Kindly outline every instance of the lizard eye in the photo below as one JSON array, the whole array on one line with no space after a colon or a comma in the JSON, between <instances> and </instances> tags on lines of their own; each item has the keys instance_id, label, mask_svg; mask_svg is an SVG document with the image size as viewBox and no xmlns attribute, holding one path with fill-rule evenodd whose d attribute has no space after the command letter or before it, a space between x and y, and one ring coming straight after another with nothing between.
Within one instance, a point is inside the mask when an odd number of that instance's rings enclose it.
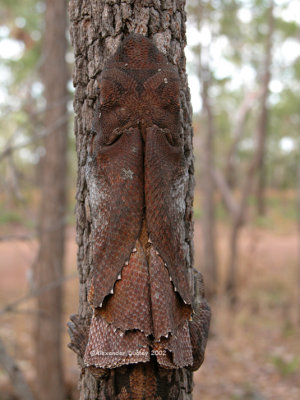
<instances>
[{"instance_id":1,"label":"lizard eye","mask_svg":"<svg viewBox=\"0 0 300 400\"><path fill-rule=\"evenodd\" d=\"M117 142L117 141L123 133L118 130L119 129L115 129L106 139L105 137L105 143L103 143L107 146L111 145Z\"/></svg>"}]
</instances>

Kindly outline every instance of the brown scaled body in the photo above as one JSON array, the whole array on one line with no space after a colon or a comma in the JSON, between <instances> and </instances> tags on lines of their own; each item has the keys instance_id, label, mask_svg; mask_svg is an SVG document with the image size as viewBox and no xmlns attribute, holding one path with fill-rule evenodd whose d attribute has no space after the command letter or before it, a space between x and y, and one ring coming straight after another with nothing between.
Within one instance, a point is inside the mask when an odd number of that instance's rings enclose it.
<instances>
[{"instance_id":1,"label":"brown scaled body","mask_svg":"<svg viewBox=\"0 0 300 400\"><path fill-rule=\"evenodd\" d=\"M184 201L188 175L185 167L179 119L180 106L179 101L180 81L175 67L170 64L149 39L139 35L131 35L124 40L114 56L106 64L99 81L100 97L95 118L93 139L91 144L86 176L88 187L92 220L93 254L93 277L88 298L94 310L84 354L84 365L96 368L114 368L129 364L152 362L155 356L159 365L166 368L188 367L195 369L202 363L210 319L210 311L203 297L200 304L192 304L191 293L184 254L184 224L185 206Z\"/></svg>"}]
</instances>

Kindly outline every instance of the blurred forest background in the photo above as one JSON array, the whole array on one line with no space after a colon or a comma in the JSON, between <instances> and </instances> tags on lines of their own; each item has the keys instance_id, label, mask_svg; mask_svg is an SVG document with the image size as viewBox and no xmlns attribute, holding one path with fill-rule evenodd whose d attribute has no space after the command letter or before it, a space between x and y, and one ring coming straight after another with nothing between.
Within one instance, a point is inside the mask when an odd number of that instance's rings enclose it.
<instances>
[{"instance_id":1,"label":"blurred forest background","mask_svg":"<svg viewBox=\"0 0 300 400\"><path fill-rule=\"evenodd\" d=\"M187 1L187 65L194 113L195 191L194 211L195 229L195 267L204 273L207 294L213 311L211 331L204 365L195 375L194 400L211 400L298 400L300 396L300 259L299 219L300 201L300 4L298 0L221 0L203 1ZM49 100L49 89L55 80L50 79L49 58L54 45L47 47L47 29L53 37L51 24L45 15L45 2L35 0L0 0L0 11L0 299L0 400L33 399L30 388L38 388L42 372L48 381L59 370L64 396L51 398L78 399L77 381L79 372L75 355L67 348L68 338L66 326L70 314L77 312L78 298L75 221L76 165L75 138L72 131L72 96L74 91L72 81L73 51L70 44L67 24L60 27L67 33L62 64L54 64L64 77L67 89L61 96L59 113L51 119L51 111L58 106ZM51 339L37 328L43 318L43 307L52 315L54 305L41 303L41 298L54 291L61 302L57 306L56 324L62 335L61 352L45 372L43 361L50 357L47 345ZM43 269L47 256L42 248L51 249L51 235L62 235L59 252L64 261L52 275ZM44 237L45 227L57 218L59 230ZM58 129L67 140L63 143L49 139ZM55 203L52 194L55 183L59 186ZM60 168L54 172L52 165L60 158ZM23 374L16 377L15 361ZM42 206L48 199L51 203L48 209ZM54 26L58 31L60 22L56 20Z\"/></svg>"}]
</instances>

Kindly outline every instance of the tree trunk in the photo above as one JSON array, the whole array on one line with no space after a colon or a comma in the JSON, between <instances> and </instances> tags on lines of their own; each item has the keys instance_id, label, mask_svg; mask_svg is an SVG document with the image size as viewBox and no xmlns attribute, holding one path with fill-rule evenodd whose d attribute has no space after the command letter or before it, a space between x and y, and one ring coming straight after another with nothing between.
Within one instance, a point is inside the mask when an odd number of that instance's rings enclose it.
<instances>
[{"instance_id":1,"label":"tree trunk","mask_svg":"<svg viewBox=\"0 0 300 400\"><path fill-rule=\"evenodd\" d=\"M237 287L238 255L238 241L240 230L241 224L238 217L233 218L229 240L229 258L228 267L229 265L227 280L225 289L229 300L231 305L235 304L237 299L237 293L236 289Z\"/></svg>"},{"instance_id":2,"label":"tree trunk","mask_svg":"<svg viewBox=\"0 0 300 400\"><path fill-rule=\"evenodd\" d=\"M203 215L202 219L203 233L203 264L206 286L206 292L208 299L216 295L218 282L217 267L217 261L215 243L215 216L214 193L214 181L213 177L214 157L214 148L213 144L214 140L214 128L209 96L209 89L210 73L208 69L202 66L201 70L202 92L203 110L203 114L205 122L205 129L203 141L202 162L202 176L203 198Z\"/></svg>"},{"instance_id":3,"label":"tree trunk","mask_svg":"<svg viewBox=\"0 0 300 400\"><path fill-rule=\"evenodd\" d=\"M67 140L67 123L66 121L46 136L44 145L46 152L42 162L41 187L41 200L39 226L39 233L40 247L36 273L37 289L59 279L63 276L63 268L66 202L66 162ZM62 315L62 287L58 286L38 297L38 304L39 314L37 324L36 355L37 381L39 400L64 400L64 382L61 349ZM42 71L42 76L47 104L44 123L46 128L52 127L56 122L65 118L67 111L67 85L68 75L65 61L66 45L66 2L59 0L47 0L45 13L44 60Z\"/></svg>"},{"instance_id":4,"label":"tree trunk","mask_svg":"<svg viewBox=\"0 0 300 400\"><path fill-rule=\"evenodd\" d=\"M300 324L300 277L300 163L298 164L297 177L297 193L298 213L298 261L298 275L297 279L298 285L298 323Z\"/></svg>"},{"instance_id":5,"label":"tree trunk","mask_svg":"<svg viewBox=\"0 0 300 400\"><path fill-rule=\"evenodd\" d=\"M265 197L266 177L266 170L264 160L263 161L263 162L261 166L260 166L258 179L257 186L256 199L257 205L257 214L260 216L264 216L266 213ZM265 154L265 150L264 148L264 152Z\"/></svg>"},{"instance_id":6,"label":"tree trunk","mask_svg":"<svg viewBox=\"0 0 300 400\"><path fill-rule=\"evenodd\" d=\"M232 221L232 231L230 239L230 252L228 273L226 281L226 291L232 304L237 300L237 255L239 231L245 221L247 209L247 199L253 190L254 180L258 173L262 173L260 169L262 168L264 161L265 147L267 120L267 106L268 88L271 76L270 72L271 58L271 41L273 29L273 3L271 2L269 13L269 30L267 38L267 47L264 68L264 76L262 84L261 107L257 123L256 136L256 146L254 154L247 171L241 191L241 199L238 207L238 211Z\"/></svg>"},{"instance_id":7,"label":"tree trunk","mask_svg":"<svg viewBox=\"0 0 300 400\"><path fill-rule=\"evenodd\" d=\"M267 131L268 113L268 109L267 100L269 92L268 86L271 79L271 69L270 71L272 60L272 39L274 27L273 6L272 0L270 7L268 11L268 31L266 39L266 51L264 64L263 81L263 91L261 101L261 112L258 129L259 130L258 134L261 138L260 145L262 148L261 153L261 157L259 161L258 169L259 174L257 184L256 196L257 204L257 209L258 215L265 215L265 188L266 178L265 163L266 143Z\"/></svg>"},{"instance_id":8,"label":"tree trunk","mask_svg":"<svg viewBox=\"0 0 300 400\"><path fill-rule=\"evenodd\" d=\"M201 181L203 214L202 219L203 245L202 243L203 255L202 267L205 277L206 296L209 299L215 296L217 291L218 278L217 269L217 260L215 244L215 215L214 192L215 187L213 174L214 168L214 144L215 128L210 101L209 92L211 81L211 75L209 67L209 45L205 46L199 45L198 56L199 63L197 70L198 78L201 85L202 113L204 123L202 129L201 167ZM196 21L198 32L202 27L202 20L205 19L205 15L208 11L202 1L198 1L194 7L190 7Z\"/></svg>"},{"instance_id":9,"label":"tree trunk","mask_svg":"<svg viewBox=\"0 0 300 400\"><path fill-rule=\"evenodd\" d=\"M91 308L87 301L87 292L91 278L91 252L90 239L91 225L86 186L85 171L85 166L87 162L87 146L89 134L91 130L95 104L97 96L97 79L105 62L115 51L121 40L129 33L139 33L152 38L158 48L166 54L170 62L177 64L182 83L181 96L182 122L185 160L189 173L189 182L188 191L184 200L186 205L185 222L185 240L187 244L185 255L187 264L191 266L193 261L192 226L192 206L194 181L193 172L192 137L191 119L192 113L185 69L184 47L186 43L185 30L185 0L160 0L153 1L145 0L120 2L116 0L92 0L88 2L84 0L71 0L70 5L71 34L75 55L75 61L74 84L76 88L74 107L76 115L75 120L75 132L77 140L78 166L77 201L77 242L79 247L78 256L78 267L80 279L80 298L79 313L87 326L91 315ZM149 384L151 380L156 379L156 384L161 386L162 393L169 393L163 399L191 399L192 385L192 374L185 369L167 370L159 367L154 363L143 364L131 365L111 370L107 378L100 380L95 379L86 369L81 376L80 381L81 392L80 399L104 399L108 400L126 398L122 396L122 383L126 376L136 380L141 387Z\"/></svg>"}]
</instances>

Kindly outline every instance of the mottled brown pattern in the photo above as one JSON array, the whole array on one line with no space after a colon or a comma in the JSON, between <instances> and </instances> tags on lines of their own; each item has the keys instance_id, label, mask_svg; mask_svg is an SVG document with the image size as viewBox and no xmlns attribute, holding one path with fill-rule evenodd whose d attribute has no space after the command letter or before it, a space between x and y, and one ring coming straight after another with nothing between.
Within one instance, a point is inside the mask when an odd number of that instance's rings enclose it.
<instances>
[{"instance_id":1,"label":"mottled brown pattern","mask_svg":"<svg viewBox=\"0 0 300 400\"><path fill-rule=\"evenodd\" d=\"M179 120L179 78L176 70L147 38L135 35L127 38L106 65L99 80L100 94L94 122L94 135L90 143L89 157L86 172L92 220L93 254L93 278L88 297L94 311L90 327L88 340L83 357L85 366L110 369L129 364L139 363L140 368L134 369L127 387L133 399L155 398L157 386L148 376L149 385L147 389L139 383L154 359L165 368L195 367L200 362L192 357L202 357L206 341L202 336L207 334L209 310L198 306L192 311L191 290L189 286L184 246L184 218L186 210L185 197L188 173L185 166ZM119 396L125 399L128 391L122 386ZM201 353L193 348L200 343L202 347Z\"/></svg>"},{"instance_id":2,"label":"mottled brown pattern","mask_svg":"<svg viewBox=\"0 0 300 400\"><path fill-rule=\"evenodd\" d=\"M141 399L150 400L154 398L156 385L156 381L155 377L153 373L140 365L133 372L130 376L130 387L132 391L132 399L137 400Z\"/></svg>"},{"instance_id":3,"label":"mottled brown pattern","mask_svg":"<svg viewBox=\"0 0 300 400\"><path fill-rule=\"evenodd\" d=\"M126 37L133 33L139 33L151 38L152 43L165 54L171 65L177 65L180 82L180 127L182 131L182 144L188 184L184 198L185 205L184 228L184 255L186 264L189 270L193 264L193 234L192 205L194 180L193 175L192 130L191 123L192 113L185 69L184 47L186 43L185 28L186 15L184 9L186 1L181 0L127 1L107 0L70 0L69 4L71 40L74 48L75 64L73 78L75 88L74 111L74 127L78 159L78 172L76 201L79 286L79 312L88 328L92 309L87 301L87 294L93 273L92 249L92 221L89 204L89 192L87 187L86 172L88 157L88 146L94 111L99 97L97 90L97 80L107 61ZM128 377L139 364L110 369L109 379L95 380L87 371L80 376L81 399L116 400L121 391L121 386L128 392L129 380L120 381L120 377L124 375ZM156 368L155 363L149 362L150 367L155 369L159 396L165 400L192 400L192 374L186 369L174 369Z\"/></svg>"},{"instance_id":4,"label":"mottled brown pattern","mask_svg":"<svg viewBox=\"0 0 300 400\"><path fill-rule=\"evenodd\" d=\"M151 298L151 304L153 323L153 333L155 338L159 339L164 336L165 337L169 335L169 333L176 333L179 326L183 324L186 321L190 319L191 313L191 307L184 304L179 295L174 291L174 287L170 279L169 273L161 257L156 252L153 246L150 247L149 267Z\"/></svg>"},{"instance_id":5,"label":"mottled brown pattern","mask_svg":"<svg viewBox=\"0 0 300 400\"><path fill-rule=\"evenodd\" d=\"M93 280L94 291L93 300L93 306L100 307L104 299L111 291L125 263L129 258L140 230L141 226L143 206L143 171L141 166L143 162L142 143L138 128L131 128L123 131L120 139L110 146L100 146L96 143L97 135L91 149L91 156L87 171L87 180L90 194L91 212L93 223L93 261L95 270Z\"/></svg>"},{"instance_id":6,"label":"mottled brown pattern","mask_svg":"<svg viewBox=\"0 0 300 400\"><path fill-rule=\"evenodd\" d=\"M147 128L147 137L145 147L145 190L147 225L151 240L165 262L174 285L185 302L191 304L191 299L190 290L187 277L187 271L183 254L183 219L185 210L185 206L182 199L184 193L185 179L185 174L183 160L183 151L181 146L174 146L170 144L165 131L155 126Z\"/></svg>"},{"instance_id":7,"label":"mottled brown pattern","mask_svg":"<svg viewBox=\"0 0 300 400\"><path fill-rule=\"evenodd\" d=\"M154 351L157 352L157 359L159 364L167 368L182 367L191 367L193 363L193 356L188 323L186 320L176 331L175 333L170 334L169 339L162 338L160 342L154 344Z\"/></svg>"},{"instance_id":8,"label":"mottled brown pattern","mask_svg":"<svg viewBox=\"0 0 300 400\"><path fill-rule=\"evenodd\" d=\"M109 324L113 324L114 327L124 331L136 329L143 331L145 335L149 335L153 332L150 303L150 290L148 268L147 261L139 239L136 243L135 252L130 255L129 265L123 267L121 277L116 283L114 289L114 294L110 296L101 309L99 309L99 313Z\"/></svg>"},{"instance_id":9,"label":"mottled brown pattern","mask_svg":"<svg viewBox=\"0 0 300 400\"><path fill-rule=\"evenodd\" d=\"M84 362L86 366L92 365L101 368L115 368L122 365L140 362L146 362L150 360L149 349L149 342L147 338L142 332L137 330L124 332L113 327L113 325L109 324L100 316L98 311L96 309L91 322L88 342L84 356Z\"/></svg>"},{"instance_id":10,"label":"mottled brown pattern","mask_svg":"<svg viewBox=\"0 0 300 400\"><path fill-rule=\"evenodd\" d=\"M151 360L149 363L143 364L131 365L127 367L121 367L115 379L113 379L116 391L116 400L124 400L128 399L133 400L179 400L180 398L178 388L175 383L177 377L177 370L169 370L159 367L155 361Z\"/></svg>"},{"instance_id":11,"label":"mottled brown pattern","mask_svg":"<svg viewBox=\"0 0 300 400\"><path fill-rule=\"evenodd\" d=\"M190 335L193 352L193 364L190 369L194 371L200 368L204 360L205 350L209 332L211 313L210 307L204 297L204 284L202 274L194 269L194 274L195 292L199 295L198 300L194 305L194 311L193 320L189 323L190 331Z\"/></svg>"}]
</instances>

